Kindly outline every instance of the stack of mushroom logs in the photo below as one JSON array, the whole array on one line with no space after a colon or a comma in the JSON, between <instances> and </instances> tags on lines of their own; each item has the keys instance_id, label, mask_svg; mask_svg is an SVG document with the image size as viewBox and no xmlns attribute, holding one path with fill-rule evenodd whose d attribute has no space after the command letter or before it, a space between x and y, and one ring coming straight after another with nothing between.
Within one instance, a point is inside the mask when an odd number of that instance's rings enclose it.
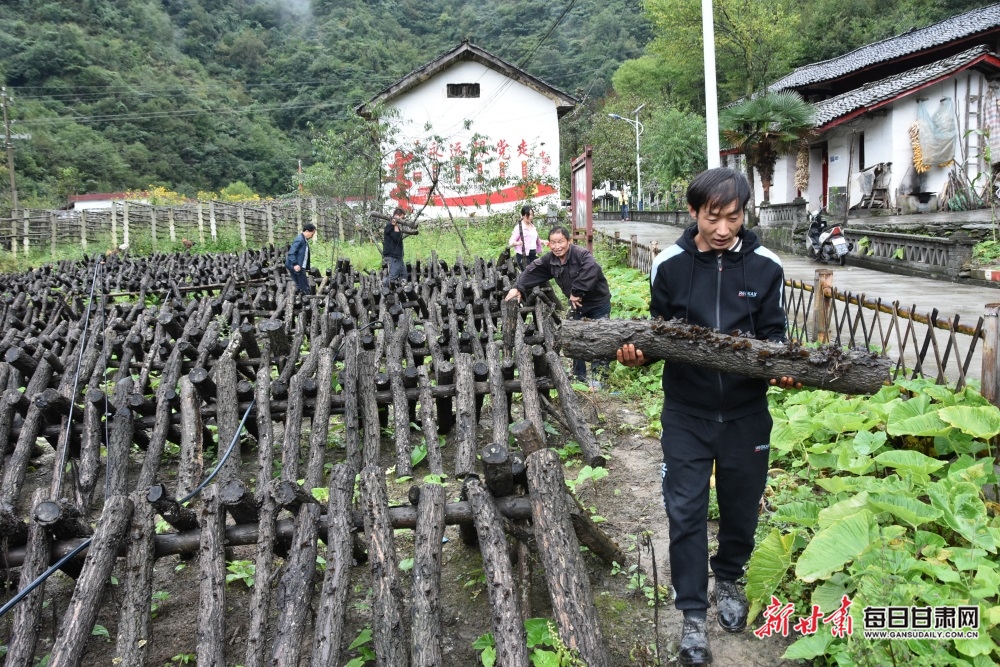
<instances>
[{"instance_id":1,"label":"stack of mushroom logs","mask_svg":"<svg viewBox=\"0 0 1000 667\"><path fill-rule=\"evenodd\" d=\"M232 659L247 665L298 664L299 654L312 652L314 665L338 661L349 565L359 560L372 561L374 650L386 664L440 664L440 540L446 524L459 524L464 542L480 545L486 567L502 585L489 588L500 664L528 664L520 621L528 616L529 551L538 551L561 637L592 665L608 664L579 547L582 542L601 558L622 563L626 557L566 494L558 456L544 445L543 413L548 413L579 443L588 465L604 465L601 451L583 416L555 346L558 302L551 291L535 289L521 305L501 300L516 276L513 264L417 262L410 268L411 282L384 288L381 274L360 272L343 259L324 275L314 271L317 294L301 301L281 268L283 255L271 248L232 255L111 256L58 264L2 279L0 361L0 564L23 591L51 564L86 541L88 554L62 564L78 583L51 654L63 664L78 664L100 605L103 585L120 555L127 561L116 648L122 664L144 664L150 639L153 562L162 555L199 553L202 571L198 644L198 664L224 664L225 652L225 554L227 546L256 544L256 579L263 582L282 572L276 597L268 585L253 587L248 652ZM414 476L411 454L423 439L429 473L463 480L462 502L446 502L443 486L430 482L411 487L408 506L389 507L384 470L394 462L396 478ZM14 607L7 659L17 664L36 650L43 587L37 587ZM392 530L412 527L416 533L412 623L405 624ZM22 497L29 469L51 447L55 461L31 498ZM323 590L311 639L305 632L302 603ZM516 530L521 556L513 573L503 526ZM322 578L315 573L318 537L326 542L328 569ZM383 460L382 429L390 427L394 451ZM329 503L319 504L309 490L327 486ZM173 526L173 532L155 535L156 516ZM354 482L360 476L360 503L352 504ZM448 458L438 443L447 434ZM286 559L279 572L274 555ZM512 435L521 451L507 446Z\"/></svg>"}]
</instances>

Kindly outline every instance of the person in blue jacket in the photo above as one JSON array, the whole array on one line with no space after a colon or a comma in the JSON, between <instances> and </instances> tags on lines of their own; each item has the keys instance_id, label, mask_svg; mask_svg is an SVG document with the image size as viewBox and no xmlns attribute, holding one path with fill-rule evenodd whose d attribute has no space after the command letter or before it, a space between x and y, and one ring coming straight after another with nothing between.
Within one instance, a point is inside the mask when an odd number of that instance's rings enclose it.
<instances>
[{"instance_id":1,"label":"person in blue jacket","mask_svg":"<svg viewBox=\"0 0 1000 667\"><path fill-rule=\"evenodd\" d=\"M311 294L311 289L308 282L307 273L310 268L310 250L308 241L315 235L316 227L310 223L305 223L302 228L302 232L296 236L288 252L285 265L296 286L297 290L302 294Z\"/></svg>"},{"instance_id":2,"label":"person in blue jacket","mask_svg":"<svg viewBox=\"0 0 1000 667\"><path fill-rule=\"evenodd\" d=\"M748 605L740 580L753 549L759 502L766 486L772 422L766 397L768 381L696 367L685 362L665 361L662 379L664 398L661 414L662 488L669 525L669 559L676 608L684 614L678 660L685 665L704 665L712 663L706 626L709 564L714 574L717 620L724 631L736 633L746 630ZM694 221L677 242L655 257L651 274L651 318L681 319L688 323L763 340L785 342L786 320L783 297L783 269L779 257L762 246L756 234L744 227L745 209L751 195L747 178L734 170L719 168L700 173L686 191L690 214ZM719 512L718 552L709 559L707 529L710 480L714 465ZM617 351L618 361L631 367L651 363L635 345L627 344ZM784 377L770 382L781 387L797 386L793 378Z\"/></svg>"}]
</instances>

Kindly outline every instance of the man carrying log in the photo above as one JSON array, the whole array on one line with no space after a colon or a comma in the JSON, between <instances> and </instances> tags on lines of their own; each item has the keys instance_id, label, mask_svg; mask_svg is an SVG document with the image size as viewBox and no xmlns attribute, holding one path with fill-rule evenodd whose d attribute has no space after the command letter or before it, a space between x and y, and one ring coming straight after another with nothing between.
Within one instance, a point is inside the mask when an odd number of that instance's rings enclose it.
<instances>
[{"instance_id":1,"label":"man carrying log","mask_svg":"<svg viewBox=\"0 0 1000 667\"><path fill-rule=\"evenodd\" d=\"M406 266L403 260L404 255L403 248L403 232L400 227L405 215L404 208L396 207L391 218L384 227L383 254L388 266L388 275L385 281L387 287L390 282L404 282L408 278Z\"/></svg>"},{"instance_id":2,"label":"man carrying log","mask_svg":"<svg viewBox=\"0 0 1000 667\"><path fill-rule=\"evenodd\" d=\"M535 259L518 276L515 287L510 289L504 300L519 300L535 287L553 278L568 299L573 319L607 319L611 313L610 291L607 281L600 266L589 251L572 243L570 233L564 226L554 226L549 230L548 243L551 252ZM594 360L591 364L592 374L589 383L591 390L600 390L602 386L598 375L605 375L609 363L605 360ZM573 358L573 373L578 381L587 382L586 360Z\"/></svg>"},{"instance_id":3,"label":"man carrying log","mask_svg":"<svg viewBox=\"0 0 1000 667\"><path fill-rule=\"evenodd\" d=\"M712 663L705 617L709 606L707 522L710 480L714 464L720 516L717 553L711 558L718 621L723 630L737 634L747 627L748 603L739 581L753 549L759 502L766 484L772 421L766 399L767 381L703 368L677 361L665 361L662 382L664 401L661 413L662 489L669 522L669 556L676 608L684 613L679 656L683 665L704 665ZM757 236L742 225L750 191L746 178L734 170L719 168L699 173L687 190L688 209L695 222L677 242L655 257L651 275L651 317L670 320L675 318L728 333L738 330L760 340L785 342L785 313L783 305L783 268L777 256L762 247ZM624 344L617 352L618 362L630 366L645 365L646 357L634 344ZM786 388L796 384L792 377L783 377L770 382Z\"/></svg>"},{"instance_id":4,"label":"man carrying log","mask_svg":"<svg viewBox=\"0 0 1000 667\"><path fill-rule=\"evenodd\" d=\"M307 274L310 267L310 255L309 240L314 236L316 228L312 223L305 223L302 227L302 231L295 239L291 245L287 256L285 265L296 286L299 293L306 295L311 294L311 289L308 282Z\"/></svg>"}]
</instances>

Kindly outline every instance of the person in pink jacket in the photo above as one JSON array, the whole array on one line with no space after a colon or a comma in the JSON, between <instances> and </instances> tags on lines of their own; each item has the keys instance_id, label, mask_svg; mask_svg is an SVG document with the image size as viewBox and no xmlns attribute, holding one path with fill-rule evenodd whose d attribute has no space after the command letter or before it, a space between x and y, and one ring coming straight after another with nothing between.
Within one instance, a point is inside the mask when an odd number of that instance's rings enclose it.
<instances>
[{"instance_id":1,"label":"person in pink jacket","mask_svg":"<svg viewBox=\"0 0 1000 667\"><path fill-rule=\"evenodd\" d=\"M531 205L526 204L521 207L521 218L513 230L507 246L515 248L515 261L522 270L537 257L543 247L548 245L547 241L541 238L533 221L534 214Z\"/></svg>"}]
</instances>

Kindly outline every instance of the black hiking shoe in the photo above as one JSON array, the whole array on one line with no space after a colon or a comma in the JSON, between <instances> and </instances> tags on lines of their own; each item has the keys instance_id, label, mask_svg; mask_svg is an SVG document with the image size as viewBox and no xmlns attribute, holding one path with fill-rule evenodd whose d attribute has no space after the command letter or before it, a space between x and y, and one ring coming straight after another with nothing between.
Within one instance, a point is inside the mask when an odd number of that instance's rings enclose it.
<instances>
[{"instance_id":1,"label":"black hiking shoe","mask_svg":"<svg viewBox=\"0 0 1000 667\"><path fill-rule=\"evenodd\" d=\"M679 648L679 661L681 665L691 666L708 665L712 663L712 657L708 644L708 637L705 619L690 619L684 618Z\"/></svg>"},{"instance_id":2,"label":"black hiking shoe","mask_svg":"<svg viewBox=\"0 0 1000 667\"><path fill-rule=\"evenodd\" d=\"M714 592L716 600L718 624L727 632L734 633L742 633L747 627L748 603L742 587L737 582L716 579Z\"/></svg>"}]
</instances>

